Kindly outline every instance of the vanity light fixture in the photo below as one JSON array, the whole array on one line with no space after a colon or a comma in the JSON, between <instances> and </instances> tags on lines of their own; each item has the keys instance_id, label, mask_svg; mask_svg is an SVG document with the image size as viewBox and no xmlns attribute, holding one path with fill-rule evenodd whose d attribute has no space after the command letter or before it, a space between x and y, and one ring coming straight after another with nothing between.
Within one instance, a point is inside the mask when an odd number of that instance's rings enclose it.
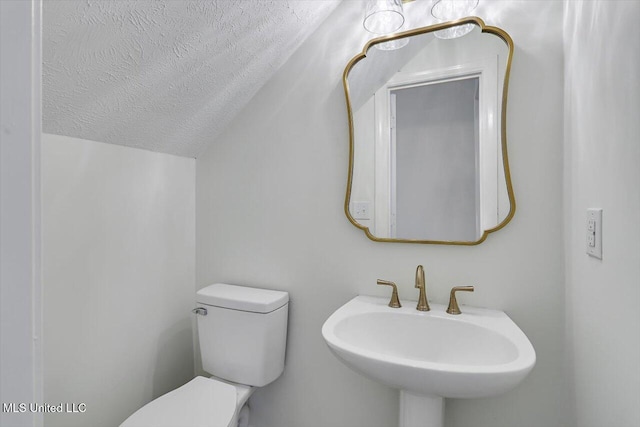
<instances>
[{"instance_id":1,"label":"vanity light fixture","mask_svg":"<svg viewBox=\"0 0 640 427\"><path fill-rule=\"evenodd\" d=\"M370 32L377 35L385 35L393 33L400 29L404 25L405 19L403 9L402 0L370 0L367 4L363 24L365 29Z\"/></svg>"},{"instance_id":2,"label":"vanity light fixture","mask_svg":"<svg viewBox=\"0 0 640 427\"><path fill-rule=\"evenodd\" d=\"M436 0L431 10L432 16L440 22L445 22L460 19L471 15L472 11L477 7L479 0ZM464 36L473 30L474 24L465 24L434 32L435 37L442 39L450 39Z\"/></svg>"},{"instance_id":3,"label":"vanity light fixture","mask_svg":"<svg viewBox=\"0 0 640 427\"><path fill-rule=\"evenodd\" d=\"M366 30L378 36L388 35L401 30L405 23L403 4L415 0L370 0L367 4L363 25ZM374 45L378 50L394 50L402 48L408 44L410 38L402 38Z\"/></svg>"}]
</instances>

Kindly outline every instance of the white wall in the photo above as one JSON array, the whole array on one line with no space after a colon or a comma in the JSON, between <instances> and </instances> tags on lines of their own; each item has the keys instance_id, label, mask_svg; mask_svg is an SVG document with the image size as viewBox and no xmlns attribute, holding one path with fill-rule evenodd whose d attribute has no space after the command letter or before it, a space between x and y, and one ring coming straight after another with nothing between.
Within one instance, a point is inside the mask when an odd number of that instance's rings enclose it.
<instances>
[{"instance_id":1,"label":"white wall","mask_svg":"<svg viewBox=\"0 0 640 427\"><path fill-rule=\"evenodd\" d=\"M0 404L19 404L42 400L42 369L40 251L39 161L40 157L41 87L41 52L40 3L36 1L1 1L0 7L0 271ZM1 411L0 426L42 426L42 415L37 413L16 413Z\"/></svg>"},{"instance_id":2,"label":"white wall","mask_svg":"<svg viewBox=\"0 0 640 427\"><path fill-rule=\"evenodd\" d=\"M462 297L464 303L505 310L528 335L537 351L537 366L521 386L504 396L486 399L447 401L447 426L479 427L556 427L564 424L563 414L567 402L563 372L564 314L564 270L562 221L562 168L563 106L562 3L544 1L482 2L477 14L510 33L516 44L510 88L508 127L509 155L518 210L508 226L475 247L375 243L349 223L343 211L348 161L348 126L341 77L347 61L361 49L365 36L362 26L363 3L345 1L261 91L205 155L197 160L197 288L218 281L287 290L291 296L287 360L283 377L252 396L254 424L261 427L389 427L397 424L398 393L352 372L331 355L320 334L321 324L334 310L358 293L384 295L389 291L375 284L377 277L397 281L402 300L417 299L413 283L416 265L425 265L429 299L445 304L452 285L475 284L476 293Z\"/></svg>"},{"instance_id":3,"label":"white wall","mask_svg":"<svg viewBox=\"0 0 640 427\"><path fill-rule=\"evenodd\" d=\"M616 426L627 427L640 425L640 309L640 120L640 30L636 22L640 14L640 3L636 1L602 1L567 2L565 9L565 53L566 205L567 315L569 360L575 416L572 424L582 427ZM603 208L603 259L599 260L585 255L586 208Z\"/></svg>"},{"instance_id":4,"label":"white wall","mask_svg":"<svg viewBox=\"0 0 640 427\"><path fill-rule=\"evenodd\" d=\"M44 398L47 403L86 403L87 411L83 414L46 414L46 426L115 426L148 401L188 381L193 375L192 314L194 299L195 243L195 160L136 149L61 136L44 134L42 150L43 268L45 338L44 357L45 381Z\"/></svg>"}]
</instances>

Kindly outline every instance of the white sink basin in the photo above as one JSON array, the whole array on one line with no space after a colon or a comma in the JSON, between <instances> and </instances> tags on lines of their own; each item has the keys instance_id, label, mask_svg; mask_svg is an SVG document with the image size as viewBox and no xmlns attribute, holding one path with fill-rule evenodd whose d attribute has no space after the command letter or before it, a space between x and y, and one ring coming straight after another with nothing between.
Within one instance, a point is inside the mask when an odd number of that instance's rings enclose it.
<instances>
[{"instance_id":1,"label":"white sink basin","mask_svg":"<svg viewBox=\"0 0 640 427\"><path fill-rule=\"evenodd\" d=\"M483 397L504 393L519 384L532 369L536 361L535 352L527 337L504 312L464 306L460 315L447 314L443 305L431 304L431 311L421 313L415 309L415 302L405 301L403 308L389 308L387 298L358 296L341 307L328 318L322 329L323 336L333 353L348 366L366 376L390 386L418 394L454 398L466 398Z\"/></svg>"}]
</instances>

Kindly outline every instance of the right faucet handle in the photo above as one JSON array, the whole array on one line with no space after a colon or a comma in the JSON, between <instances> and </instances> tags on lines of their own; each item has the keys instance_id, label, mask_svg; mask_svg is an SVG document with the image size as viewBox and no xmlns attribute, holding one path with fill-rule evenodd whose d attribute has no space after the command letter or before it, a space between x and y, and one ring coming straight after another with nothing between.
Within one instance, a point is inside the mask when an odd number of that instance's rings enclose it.
<instances>
[{"instance_id":1,"label":"right faucet handle","mask_svg":"<svg viewBox=\"0 0 640 427\"><path fill-rule=\"evenodd\" d=\"M401 306L398 296L398 294L397 287L395 283L390 281L379 279L377 281L378 286L379 285L385 285L392 286L392 294L391 299L388 305L389 307L396 308L400 308Z\"/></svg>"},{"instance_id":2,"label":"right faucet handle","mask_svg":"<svg viewBox=\"0 0 640 427\"><path fill-rule=\"evenodd\" d=\"M455 292L460 291L474 292L474 286L458 286L452 288L450 294L450 299L448 307L446 311L447 313L455 315L461 314L457 301L456 297Z\"/></svg>"}]
</instances>

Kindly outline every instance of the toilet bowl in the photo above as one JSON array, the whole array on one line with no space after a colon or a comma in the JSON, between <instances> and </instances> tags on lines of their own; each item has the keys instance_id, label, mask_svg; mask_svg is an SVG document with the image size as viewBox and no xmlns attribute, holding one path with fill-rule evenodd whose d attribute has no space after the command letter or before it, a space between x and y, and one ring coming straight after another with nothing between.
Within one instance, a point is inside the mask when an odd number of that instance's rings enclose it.
<instances>
[{"instance_id":1,"label":"toilet bowl","mask_svg":"<svg viewBox=\"0 0 640 427\"><path fill-rule=\"evenodd\" d=\"M197 314L198 333L204 370L213 375L209 378L201 376L196 377L184 385L154 400L138 410L123 422L119 427L248 427L249 409L247 402L255 388L269 384L279 377L284 369L289 296L285 292L223 284L213 284L196 292L198 306L192 311Z\"/></svg>"},{"instance_id":2,"label":"toilet bowl","mask_svg":"<svg viewBox=\"0 0 640 427\"><path fill-rule=\"evenodd\" d=\"M124 422L120 427L177 427L181 426L198 427L234 427L237 423L238 405L235 387L215 380L199 376L182 386L152 401L137 411Z\"/></svg>"}]
</instances>

